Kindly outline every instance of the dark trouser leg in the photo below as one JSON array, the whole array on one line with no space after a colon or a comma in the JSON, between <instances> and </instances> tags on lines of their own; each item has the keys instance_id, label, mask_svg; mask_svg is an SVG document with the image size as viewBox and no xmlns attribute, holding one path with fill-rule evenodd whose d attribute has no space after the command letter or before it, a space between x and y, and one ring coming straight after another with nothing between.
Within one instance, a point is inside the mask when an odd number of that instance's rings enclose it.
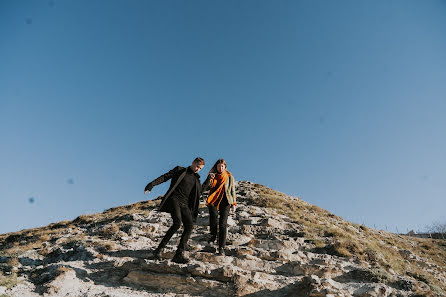
<instances>
[{"instance_id":1,"label":"dark trouser leg","mask_svg":"<svg viewBox=\"0 0 446 297\"><path fill-rule=\"evenodd\" d=\"M160 243L158 247L158 251L164 248L167 244L171 238L180 227L181 227L182 215L181 209L177 200L173 198L172 203L172 209L171 216L173 221L173 225L169 228L164 237Z\"/></svg>"},{"instance_id":2,"label":"dark trouser leg","mask_svg":"<svg viewBox=\"0 0 446 297\"><path fill-rule=\"evenodd\" d=\"M191 235L193 228L193 221L192 214L190 210L187 206L181 206L180 208L181 212L181 216L184 229L182 236L179 243L177 252L181 252L185 250L187 245L187 241L188 241Z\"/></svg>"},{"instance_id":3,"label":"dark trouser leg","mask_svg":"<svg viewBox=\"0 0 446 297\"><path fill-rule=\"evenodd\" d=\"M218 241L219 245L220 248L224 248L226 244L227 226L227 222L230 209L230 204L225 204L227 205L220 205L219 216L220 214L219 221L219 237Z\"/></svg>"},{"instance_id":4,"label":"dark trouser leg","mask_svg":"<svg viewBox=\"0 0 446 297\"><path fill-rule=\"evenodd\" d=\"M217 234L217 215L218 217L217 208L214 206L210 205L208 206L209 212L209 219L210 231L211 235L216 236Z\"/></svg>"}]
</instances>

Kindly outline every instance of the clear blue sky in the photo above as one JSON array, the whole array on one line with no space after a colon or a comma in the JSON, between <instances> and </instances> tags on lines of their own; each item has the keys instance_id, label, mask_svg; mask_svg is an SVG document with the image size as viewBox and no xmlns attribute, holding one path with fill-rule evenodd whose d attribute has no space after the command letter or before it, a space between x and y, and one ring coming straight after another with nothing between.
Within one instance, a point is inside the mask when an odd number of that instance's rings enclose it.
<instances>
[{"instance_id":1,"label":"clear blue sky","mask_svg":"<svg viewBox=\"0 0 446 297\"><path fill-rule=\"evenodd\" d=\"M446 195L446 1L385 0L377 1L104 1L4 1L0 3L0 194L1 204L0 233L40 226L117 206L154 198L166 190L167 184L155 188L149 196L142 195L145 184L177 165L187 166L198 155L208 162L202 173L202 179L216 158L225 158L236 179L254 181L301 198L354 222L392 230L421 229L434 221L445 219Z\"/></svg>"}]
</instances>

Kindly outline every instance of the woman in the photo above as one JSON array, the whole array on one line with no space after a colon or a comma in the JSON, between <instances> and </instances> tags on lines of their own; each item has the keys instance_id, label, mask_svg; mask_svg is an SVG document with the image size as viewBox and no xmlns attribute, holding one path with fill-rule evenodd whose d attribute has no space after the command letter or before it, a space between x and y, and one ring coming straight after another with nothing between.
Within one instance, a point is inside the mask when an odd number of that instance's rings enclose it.
<instances>
[{"instance_id":1,"label":"woman","mask_svg":"<svg viewBox=\"0 0 446 297\"><path fill-rule=\"evenodd\" d=\"M218 237L218 254L224 254L224 250L226 242L227 226L227 221L230 210L234 211L236 206L235 180L231 173L227 170L227 166L224 159L218 159L210 171L206 180L203 184L203 189L211 188L207 200L207 205L209 210L210 220L210 230L211 236L208 242L214 242L217 238L217 218L219 212Z\"/></svg>"}]
</instances>

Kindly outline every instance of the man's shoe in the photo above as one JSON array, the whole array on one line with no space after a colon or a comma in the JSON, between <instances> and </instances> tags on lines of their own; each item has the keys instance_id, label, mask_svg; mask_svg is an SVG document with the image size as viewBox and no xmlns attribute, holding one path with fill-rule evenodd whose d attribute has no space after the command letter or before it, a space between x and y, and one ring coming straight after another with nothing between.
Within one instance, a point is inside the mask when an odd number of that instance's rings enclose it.
<instances>
[{"instance_id":1,"label":"man's shoe","mask_svg":"<svg viewBox=\"0 0 446 297\"><path fill-rule=\"evenodd\" d=\"M160 254L162 249L158 248L157 248L151 253L153 254L153 258L156 260L161 260Z\"/></svg>"},{"instance_id":2,"label":"man's shoe","mask_svg":"<svg viewBox=\"0 0 446 297\"><path fill-rule=\"evenodd\" d=\"M223 247L219 247L218 250L217 254L223 256L225 255L225 249Z\"/></svg>"},{"instance_id":3,"label":"man's shoe","mask_svg":"<svg viewBox=\"0 0 446 297\"><path fill-rule=\"evenodd\" d=\"M215 242L215 241L217 237L216 235L211 235L207 241L209 242L207 243L211 243Z\"/></svg>"},{"instance_id":4,"label":"man's shoe","mask_svg":"<svg viewBox=\"0 0 446 297\"><path fill-rule=\"evenodd\" d=\"M186 264L190 261L182 254L184 253L176 253L172 259L173 262L181 264Z\"/></svg>"}]
</instances>

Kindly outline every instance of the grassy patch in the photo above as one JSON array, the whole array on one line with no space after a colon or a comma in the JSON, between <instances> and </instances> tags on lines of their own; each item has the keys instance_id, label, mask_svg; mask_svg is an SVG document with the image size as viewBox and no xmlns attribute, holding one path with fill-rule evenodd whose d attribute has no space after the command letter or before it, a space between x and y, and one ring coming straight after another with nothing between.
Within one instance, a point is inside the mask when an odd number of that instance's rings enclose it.
<instances>
[{"instance_id":1,"label":"grassy patch","mask_svg":"<svg viewBox=\"0 0 446 297\"><path fill-rule=\"evenodd\" d=\"M11 267L16 267L20 264L18 259L17 257L14 257L10 258L7 262L8 267L13 268Z\"/></svg>"},{"instance_id":2,"label":"grassy patch","mask_svg":"<svg viewBox=\"0 0 446 297\"><path fill-rule=\"evenodd\" d=\"M334 255L366 261L375 266L379 272L392 270L401 275L407 275L426 284L434 291L445 294L446 284L441 283L433 273L424 273L420 268L417 260L407 261L398 251L407 250L422 259L423 263L428 262L438 265L441 272L446 273L446 242L441 240L411 238L377 230L371 229L363 225L359 225L348 222L319 207L314 206L299 199L293 199L282 193L257 184L255 184L258 197L248 202L256 206L272 208L289 217L304 227L305 236L312 239L318 251ZM387 279L388 274L377 274L376 279ZM330 241L325 244L324 238Z\"/></svg>"},{"instance_id":3,"label":"grassy patch","mask_svg":"<svg viewBox=\"0 0 446 297\"><path fill-rule=\"evenodd\" d=\"M112 223L107 225L102 229L102 231L103 235L108 236L112 236L118 233L119 232L119 228L117 224L116 223Z\"/></svg>"},{"instance_id":4,"label":"grassy patch","mask_svg":"<svg viewBox=\"0 0 446 297\"><path fill-rule=\"evenodd\" d=\"M86 225L93 225L98 224L102 225L112 223L113 219L136 213L143 215L148 215L150 211L159 205L160 200L153 200L151 201L143 201L132 204L109 209L104 212L91 215L82 215L72 221L64 221L51 224L45 227L23 230L18 232L3 234L0 235L0 252L4 255L10 257L16 257L28 250L36 249L44 256L46 252L43 243L48 242L53 243L57 241L62 244L85 239L85 234L82 233ZM119 231L119 229L116 224L110 226L103 229L104 235L109 237ZM67 233L73 233L73 236L65 237Z\"/></svg>"},{"instance_id":5,"label":"grassy patch","mask_svg":"<svg viewBox=\"0 0 446 297\"><path fill-rule=\"evenodd\" d=\"M17 277L18 276L14 273L13 273L9 275L2 275L4 274L0 272L0 286L7 287L5 288L10 289L18 284Z\"/></svg>"},{"instance_id":6,"label":"grassy patch","mask_svg":"<svg viewBox=\"0 0 446 297\"><path fill-rule=\"evenodd\" d=\"M96 241L92 243L89 245L93 247L98 251L101 252L107 252L116 249L116 245L114 242Z\"/></svg>"}]
</instances>

